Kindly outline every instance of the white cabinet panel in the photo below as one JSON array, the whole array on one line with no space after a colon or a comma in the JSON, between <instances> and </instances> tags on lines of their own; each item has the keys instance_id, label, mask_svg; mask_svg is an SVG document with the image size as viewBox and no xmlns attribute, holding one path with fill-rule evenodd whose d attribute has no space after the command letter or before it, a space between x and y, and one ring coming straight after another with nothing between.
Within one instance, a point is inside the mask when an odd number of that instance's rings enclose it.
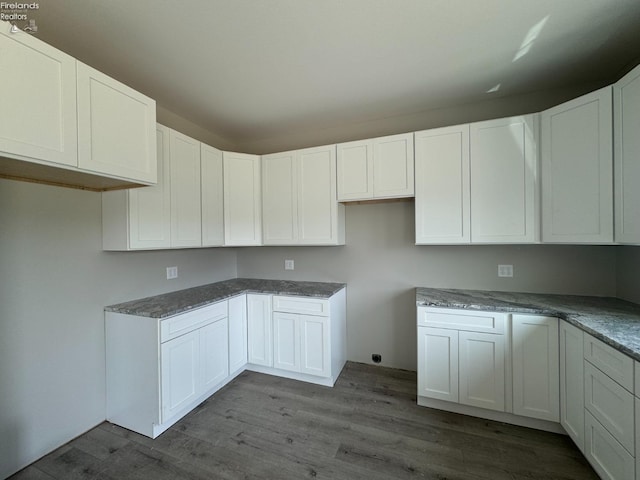
<instances>
[{"instance_id":1,"label":"white cabinet panel","mask_svg":"<svg viewBox=\"0 0 640 480\"><path fill-rule=\"evenodd\" d=\"M247 294L248 341L248 363L270 367L273 366L272 342L271 295Z\"/></svg>"},{"instance_id":2,"label":"white cabinet panel","mask_svg":"<svg viewBox=\"0 0 640 480\"><path fill-rule=\"evenodd\" d=\"M580 450L584 452L584 354L583 331L561 320L560 329L560 423Z\"/></svg>"},{"instance_id":3,"label":"white cabinet panel","mask_svg":"<svg viewBox=\"0 0 640 480\"><path fill-rule=\"evenodd\" d=\"M241 295L228 299L228 306L229 330L229 370L231 374L239 370L245 366L247 362L247 295Z\"/></svg>"},{"instance_id":4,"label":"white cabinet panel","mask_svg":"<svg viewBox=\"0 0 640 480\"><path fill-rule=\"evenodd\" d=\"M418 325L440 328L447 328L460 330L500 334L505 332L508 319L508 315L503 313L478 311L466 311L462 309L450 309L429 307L431 308L419 308L418 313Z\"/></svg>"},{"instance_id":5,"label":"white cabinet panel","mask_svg":"<svg viewBox=\"0 0 640 480\"><path fill-rule=\"evenodd\" d=\"M0 22L0 70L2 74L2 87L5 92L11 92L3 95L2 110L0 117L0 153L4 156L39 160L72 166L78 166L77 148L78 144L76 97L76 60L70 56L23 32L12 34L8 32L8 23Z\"/></svg>"},{"instance_id":6,"label":"white cabinet panel","mask_svg":"<svg viewBox=\"0 0 640 480\"><path fill-rule=\"evenodd\" d=\"M558 422L560 402L559 393L558 318L524 315L512 315L513 406L513 413L539 419Z\"/></svg>"},{"instance_id":7,"label":"white cabinet panel","mask_svg":"<svg viewBox=\"0 0 640 480\"><path fill-rule=\"evenodd\" d=\"M224 223L225 245L233 246L262 245L262 225L261 165L259 156L239 153L223 152L224 186Z\"/></svg>"},{"instance_id":8,"label":"white cabinet panel","mask_svg":"<svg viewBox=\"0 0 640 480\"><path fill-rule=\"evenodd\" d=\"M612 90L609 86L545 111L541 115L542 153L541 157L542 181L542 237L544 242L571 243L613 243L613 161L612 138Z\"/></svg>"},{"instance_id":9,"label":"white cabinet panel","mask_svg":"<svg viewBox=\"0 0 640 480\"><path fill-rule=\"evenodd\" d=\"M505 411L505 353L504 336L484 333L459 331L459 400L461 404L501 411Z\"/></svg>"},{"instance_id":10,"label":"white cabinet panel","mask_svg":"<svg viewBox=\"0 0 640 480\"><path fill-rule=\"evenodd\" d=\"M469 243L471 239L470 232L470 190L469 125L435 129L415 133L415 208L416 244L434 244Z\"/></svg>"},{"instance_id":11,"label":"white cabinet panel","mask_svg":"<svg viewBox=\"0 0 640 480\"><path fill-rule=\"evenodd\" d=\"M614 104L614 150L615 196L615 240L621 243L640 244L640 190L638 186L640 182L640 120L640 65L626 75L613 86Z\"/></svg>"},{"instance_id":12,"label":"white cabinet panel","mask_svg":"<svg viewBox=\"0 0 640 480\"><path fill-rule=\"evenodd\" d=\"M374 197L373 185L374 175L373 152L374 148L372 139L366 140L343 143L337 145L337 189L338 201L363 200L370 199Z\"/></svg>"},{"instance_id":13,"label":"white cabinet panel","mask_svg":"<svg viewBox=\"0 0 640 480\"><path fill-rule=\"evenodd\" d=\"M334 144L330 146L305 149L296 152L298 183L297 201L298 209L298 239L300 244L344 244L344 206L338 204L336 190L336 148Z\"/></svg>"},{"instance_id":14,"label":"white cabinet panel","mask_svg":"<svg viewBox=\"0 0 640 480\"><path fill-rule=\"evenodd\" d=\"M634 399L633 395L585 360L585 408L630 452L635 452L634 405Z\"/></svg>"},{"instance_id":15,"label":"white cabinet panel","mask_svg":"<svg viewBox=\"0 0 640 480\"><path fill-rule=\"evenodd\" d=\"M634 390L634 363L631 358L610 346L588 334L584 334L584 358L594 365L612 379L631 392Z\"/></svg>"},{"instance_id":16,"label":"white cabinet panel","mask_svg":"<svg viewBox=\"0 0 640 480\"><path fill-rule=\"evenodd\" d=\"M98 71L77 61L78 136L78 168L132 180L137 182L154 184L157 180L156 153L156 114L155 101Z\"/></svg>"},{"instance_id":17,"label":"white cabinet panel","mask_svg":"<svg viewBox=\"0 0 640 480\"><path fill-rule=\"evenodd\" d=\"M634 478L634 459L622 446L589 412L585 412L585 456L602 479L607 480L626 480Z\"/></svg>"},{"instance_id":18,"label":"white cabinet panel","mask_svg":"<svg viewBox=\"0 0 640 480\"><path fill-rule=\"evenodd\" d=\"M298 171L295 151L282 153L262 156L262 187L263 241L264 245L277 244L293 244L298 242Z\"/></svg>"},{"instance_id":19,"label":"white cabinet panel","mask_svg":"<svg viewBox=\"0 0 640 480\"><path fill-rule=\"evenodd\" d=\"M200 336L198 331L191 332L162 344L161 349L161 390L161 422L165 422L185 408L198 397L200 382Z\"/></svg>"},{"instance_id":20,"label":"white cabinet panel","mask_svg":"<svg viewBox=\"0 0 640 480\"><path fill-rule=\"evenodd\" d=\"M201 220L201 179L200 156L200 142L173 130L170 130L170 178L171 200L171 247L197 247L202 245Z\"/></svg>"},{"instance_id":21,"label":"white cabinet panel","mask_svg":"<svg viewBox=\"0 0 640 480\"><path fill-rule=\"evenodd\" d=\"M458 331L425 327L418 327L418 395L458 403Z\"/></svg>"},{"instance_id":22,"label":"white cabinet panel","mask_svg":"<svg viewBox=\"0 0 640 480\"><path fill-rule=\"evenodd\" d=\"M209 324L201 329L200 328L201 391L206 391L211 389L225 380L229 374L229 353L228 330L228 319L226 317Z\"/></svg>"},{"instance_id":23,"label":"white cabinet panel","mask_svg":"<svg viewBox=\"0 0 640 480\"><path fill-rule=\"evenodd\" d=\"M536 150L537 132L537 115L529 115L474 123L470 125L471 189L471 240L476 243L531 243L538 240L537 175L537 154Z\"/></svg>"},{"instance_id":24,"label":"white cabinet panel","mask_svg":"<svg viewBox=\"0 0 640 480\"><path fill-rule=\"evenodd\" d=\"M300 327L298 315L278 312L273 312L273 336L274 348L273 346L274 357L273 366L280 369L299 372L301 359L300 354Z\"/></svg>"},{"instance_id":25,"label":"white cabinet panel","mask_svg":"<svg viewBox=\"0 0 640 480\"><path fill-rule=\"evenodd\" d=\"M378 138L374 139L374 178L373 189L375 198L386 198L414 196L414 153L413 134L409 133Z\"/></svg>"},{"instance_id":26,"label":"white cabinet panel","mask_svg":"<svg viewBox=\"0 0 640 480\"><path fill-rule=\"evenodd\" d=\"M202 246L206 247L211 246L222 246L224 243L224 223L223 200L223 171L222 152L219 150L205 144L201 144L200 159L201 157L201 212Z\"/></svg>"},{"instance_id":27,"label":"white cabinet panel","mask_svg":"<svg viewBox=\"0 0 640 480\"><path fill-rule=\"evenodd\" d=\"M300 372L308 374L323 377L329 377L331 374L331 356L330 325L329 318L309 315L299 315L300 329Z\"/></svg>"}]
</instances>

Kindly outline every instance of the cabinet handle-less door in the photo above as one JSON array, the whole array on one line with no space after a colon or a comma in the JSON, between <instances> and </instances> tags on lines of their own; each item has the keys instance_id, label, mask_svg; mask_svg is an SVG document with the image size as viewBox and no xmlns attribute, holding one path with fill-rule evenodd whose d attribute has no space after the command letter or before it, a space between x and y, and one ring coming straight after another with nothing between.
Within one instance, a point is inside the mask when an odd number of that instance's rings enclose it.
<instances>
[{"instance_id":1,"label":"cabinet handle-less door","mask_svg":"<svg viewBox=\"0 0 640 480\"><path fill-rule=\"evenodd\" d=\"M299 315L279 312L273 312L273 331L274 345L273 343L274 360L273 364L275 368L292 371L299 372L301 359L300 352L300 328Z\"/></svg>"},{"instance_id":2,"label":"cabinet handle-less door","mask_svg":"<svg viewBox=\"0 0 640 480\"><path fill-rule=\"evenodd\" d=\"M228 338L228 318L223 318L200 329L201 375L201 393L211 389L222 382L228 377L229 373Z\"/></svg>"},{"instance_id":3,"label":"cabinet handle-less door","mask_svg":"<svg viewBox=\"0 0 640 480\"><path fill-rule=\"evenodd\" d=\"M331 365L330 340L330 329L328 317L305 315L299 315L300 329L300 372L317 376L326 377L330 376Z\"/></svg>"},{"instance_id":4,"label":"cabinet handle-less door","mask_svg":"<svg viewBox=\"0 0 640 480\"><path fill-rule=\"evenodd\" d=\"M477 332L471 332L459 331L459 373L460 403L473 406L499 411L505 411L505 353L504 336Z\"/></svg>"},{"instance_id":5,"label":"cabinet handle-less door","mask_svg":"<svg viewBox=\"0 0 640 480\"><path fill-rule=\"evenodd\" d=\"M582 452L584 452L584 356L583 331L562 320L560 327L560 398L561 402L560 417L560 423Z\"/></svg>"},{"instance_id":6,"label":"cabinet handle-less door","mask_svg":"<svg viewBox=\"0 0 640 480\"><path fill-rule=\"evenodd\" d=\"M452 330L427 327L418 327L418 395L457 403L459 398L458 383L458 331Z\"/></svg>"},{"instance_id":7,"label":"cabinet handle-less door","mask_svg":"<svg viewBox=\"0 0 640 480\"><path fill-rule=\"evenodd\" d=\"M162 344L161 349L161 423L165 422L179 412L199 395L200 371L199 365L200 361L200 332L196 330Z\"/></svg>"}]
</instances>

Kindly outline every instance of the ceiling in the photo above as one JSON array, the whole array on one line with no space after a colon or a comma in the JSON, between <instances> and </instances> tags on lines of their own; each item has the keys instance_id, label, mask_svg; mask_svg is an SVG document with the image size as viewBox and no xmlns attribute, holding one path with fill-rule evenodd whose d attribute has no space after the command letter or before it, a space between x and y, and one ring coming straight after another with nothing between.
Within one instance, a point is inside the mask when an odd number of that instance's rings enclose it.
<instances>
[{"instance_id":1,"label":"ceiling","mask_svg":"<svg viewBox=\"0 0 640 480\"><path fill-rule=\"evenodd\" d=\"M611 82L640 59L640 0L132 0L41 0L39 10L29 16L37 20L39 38L156 99L161 106L238 146L256 144L262 140L278 138L281 149L297 147L285 140L296 132L333 131L336 141L347 139L350 126L383 119L410 117L418 113L581 84Z\"/></svg>"}]
</instances>

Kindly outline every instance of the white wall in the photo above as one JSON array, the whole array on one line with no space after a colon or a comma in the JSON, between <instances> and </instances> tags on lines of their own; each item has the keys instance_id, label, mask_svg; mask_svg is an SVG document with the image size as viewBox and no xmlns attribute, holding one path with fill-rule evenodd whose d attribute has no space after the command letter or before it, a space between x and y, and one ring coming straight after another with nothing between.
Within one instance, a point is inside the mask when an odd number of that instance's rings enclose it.
<instances>
[{"instance_id":1,"label":"white wall","mask_svg":"<svg viewBox=\"0 0 640 480\"><path fill-rule=\"evenodd\" d=\"M103 307L110 304L234 277L236 273L236 252L230 249L181 250L162 252L101 252L101 197L98 193L4 180L0 182L0 479L7 476L105 419L105 364ZM179 279L166 281L166 266L179 266Z\"/></svg>"},{"instance_id":2,"label":"white wall","mask_svg":"<svg viewBox=\"0 0 640 480\"><path fill-rule=\"evenodd\" d=\"M415 324L415 286L597 295L616 295L615 247L530 245L524 246L414 246L414 204L394 203L348 205L346 211L347 245L339 247L265 247L238 249L238 275L248 277L347 282L348 360L371 363L371 353L382 353L383 365L415 370L416 347ZM498 263L514 264L514 279L497 278ZM294 272L283 270L284 259L295 259Z\"/></svg>"}]
</instances>

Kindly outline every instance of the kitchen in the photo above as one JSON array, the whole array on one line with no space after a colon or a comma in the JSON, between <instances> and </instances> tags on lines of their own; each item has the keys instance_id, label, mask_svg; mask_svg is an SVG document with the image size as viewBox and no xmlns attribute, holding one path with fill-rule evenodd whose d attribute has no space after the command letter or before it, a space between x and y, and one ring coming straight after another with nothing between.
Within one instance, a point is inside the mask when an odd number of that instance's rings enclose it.
<instances>
[{"instance_id":1,"label":"kitchen","mask_svg":"<svg viewBox=\"0 0 640 480\"><path fill-rule=\"evenodd\" d=\"M415 370L415 286L612 296L640 302L637 278L640 256L635 246L563 245L503 245L415 246L413 201L346 205L346 245L333 247L253 247L127 252L102 252L101 197L96 193L0 179L0 248L4 278L0 301L0 381L2 392L0 412L2 465L8 465L6 475L104 420L105 403L104 306L119 302L237 277L269 278L343 282L348 284L348 360L371 363L371 353L381 353L384 366ZM424 128L542 110L590 90L582 84L557 90L433 110L420 120ZM231 147L198 125L159 106L158 121L219 148ZM514 265L514 278L498 278L496 268L500 264ZM178 279L166 280L165 268L179 266ZM295 270L285 271L282 264L287 258L295 261ZM370 137L370 133L351 132L348 139ZM375 132L375 125L357 127ZM53 6L43 5L41 15Z\"/></svg>"}]
</instances>

